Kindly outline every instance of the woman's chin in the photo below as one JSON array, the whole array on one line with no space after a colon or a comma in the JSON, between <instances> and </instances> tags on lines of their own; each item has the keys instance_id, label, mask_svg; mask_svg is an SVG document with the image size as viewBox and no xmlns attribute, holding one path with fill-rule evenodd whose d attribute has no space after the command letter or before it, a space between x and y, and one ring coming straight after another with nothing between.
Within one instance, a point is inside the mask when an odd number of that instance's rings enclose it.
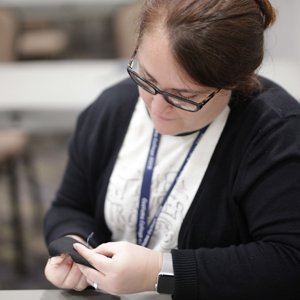
<instances>
[{"instance_id":1,"label":"woman's chin","mask_svg":"<svg viewBox=\"0 0 300 300\"><path fill-rule=\"evenodd\" d=\"M183 131L179 129L178 122L175 122L177 121L171 119L167 119L159 118L153 115L152 120L154 127L160 134L165 135L176 135Z\"/></svg>"},{"instance_id":2,"label":"woman's chin","mask_svg":"<svg viewBox=\"0 0 300 300\"><path fill-rule=\"evenodd\" d=\"M159 126L158 124L154 124L154 128L162 135L176 135L180 133L179 131L174 128L166 126Z\"/></svg>"}]
</instances>

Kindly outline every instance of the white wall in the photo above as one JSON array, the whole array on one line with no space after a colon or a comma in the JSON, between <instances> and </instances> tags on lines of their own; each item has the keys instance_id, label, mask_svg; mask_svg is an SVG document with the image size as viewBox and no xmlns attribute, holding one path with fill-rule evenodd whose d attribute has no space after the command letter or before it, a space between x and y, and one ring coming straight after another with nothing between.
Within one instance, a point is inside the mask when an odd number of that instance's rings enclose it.
<instances>
[{"instance_id":1,"label":"white wall","mask_svg":"<svg viewBox=\"0 0 300 300\"><path fill-rule=\"evenodd\" d=\"M300 20L299 16L300 10L300 0L271 0L271 2L277 10L278 14L276 23L268 31L266 35L267 48L267 52L271 51L270 52L274 58L285 59L287 58L292 59L296 59L300 68Z\"/></svg>"},{"instance_id":2,"label":"white wall","mask_svg":"<svg viewBox=\"0 0 300 300\"><path fill-rule=\"evenodd\" d=\"M299 16L300 12L300 0L271 0L271 2L278 12L276 23L266 32L265 60L260 73L274 80L279 83L300 101L300 20Z\"/></svg>"}]
</instances>

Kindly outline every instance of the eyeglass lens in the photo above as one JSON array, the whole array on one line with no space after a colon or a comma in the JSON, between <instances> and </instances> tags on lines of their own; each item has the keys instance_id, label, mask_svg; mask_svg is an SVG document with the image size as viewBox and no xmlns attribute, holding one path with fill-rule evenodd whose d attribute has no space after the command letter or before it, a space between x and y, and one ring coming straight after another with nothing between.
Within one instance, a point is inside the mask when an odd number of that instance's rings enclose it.
<instances>
[{"instance_id":1,"label":"eyeglass lens","mask_svg":"<svg viewBox=\"0 0 300 300\"><path fill-rule=\"evenodd\" d=\"M183 100L173 97L170 95L163 92L159 91L156 89L150 84L135 73L136 72L129 71L129 73L131 77L135 82L138 85L145 90L153 95L158 94L156 93L162 94L165 100L170 104L179 108L190 111L194 111L193 112L198 110L197 106L191 103L184 102Z\"/></svg>"}]
</instances>

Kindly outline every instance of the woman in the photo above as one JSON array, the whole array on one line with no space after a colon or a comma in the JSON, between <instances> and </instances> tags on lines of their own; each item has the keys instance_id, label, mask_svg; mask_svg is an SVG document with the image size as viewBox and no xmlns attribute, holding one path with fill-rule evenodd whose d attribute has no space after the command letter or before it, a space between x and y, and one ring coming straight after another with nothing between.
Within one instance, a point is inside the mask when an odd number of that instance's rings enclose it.
<instances>
[{"instance_id":1,"label":"woman","mask_svg":"<svg viewBox=\"0 0 300 300\"><path fill-rule=\"evenodd\" d=\"M300 111L298 102L276 84L255 74L263 59L263 33L275 20L274 11L268 0L197 0L146 0L141 15L140 30L136 49L128 66L130 78L107 90L88 108L81 114L70 147L70 157L61 187L46 217L45 232L47 243L64 236L71 236L83 243L93 231L90 243L94 250L75 243L74 248L93 265L94 269L77 264L67 255L51 258L45 269L46 276L56 287L82 290L91 285L112 294L122 295L134 293L151 292L151 299L160 298L164 293L175 299L298 299L300 271Z\"/></svg>"}]
</instances>

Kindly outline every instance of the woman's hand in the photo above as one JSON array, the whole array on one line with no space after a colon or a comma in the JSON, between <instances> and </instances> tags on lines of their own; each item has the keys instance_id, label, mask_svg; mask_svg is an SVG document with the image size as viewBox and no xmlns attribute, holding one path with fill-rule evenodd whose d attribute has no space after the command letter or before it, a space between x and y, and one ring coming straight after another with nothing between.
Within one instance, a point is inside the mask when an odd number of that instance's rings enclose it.
<instances>
[{"instance_id":1,"label":"woman's hand","mask_svg":"<svg viewBox=\"0 0 300 300\"><path fill-rule=\"evenodd\" d=\"M73 262L72 258L68 255L64 255L53 257L49 259L45 268L45 275L48 280L54 285L59 288L70 289L79 290L77 291L83 290L89 285L85 277L80 270L77 264ZM81 242L85 242L79 237L73 235L69 236Z\"/></svg>"},{"instance_id":2,"label":"woman's hand","mask_svg":"<svg viewBox=\"0 0 300 300\"><path fill-rule=\"evenodd\" d=\"M81 271L86 277L87 282L91 285L97 284L98 288L108 293L118 295L136 293L146 291L151 291L155 290L155 285L162 263L162 253L133 244L126 242L113 242L103 244L94 249L90 249L80 244L74 244L75 250L94 266L97 270L92 269L81 265L78 265Z\"/></svg>"},{"instance_id":3,"label":"woman's hand","mask_svg":"<svg viewBox=\"0 0 300 300\"><path fill-rule=\"evenodd\" d=\"M61 256L53 257L49 259L47 264L45 268L45 275L48 280L54 285L59 288L72 289L80 291L85 289L89 285L87 282L85 277L80 270L77 264L73 262L72 258L68 255L63 255Z\"/></svg>"}]
</instances>

